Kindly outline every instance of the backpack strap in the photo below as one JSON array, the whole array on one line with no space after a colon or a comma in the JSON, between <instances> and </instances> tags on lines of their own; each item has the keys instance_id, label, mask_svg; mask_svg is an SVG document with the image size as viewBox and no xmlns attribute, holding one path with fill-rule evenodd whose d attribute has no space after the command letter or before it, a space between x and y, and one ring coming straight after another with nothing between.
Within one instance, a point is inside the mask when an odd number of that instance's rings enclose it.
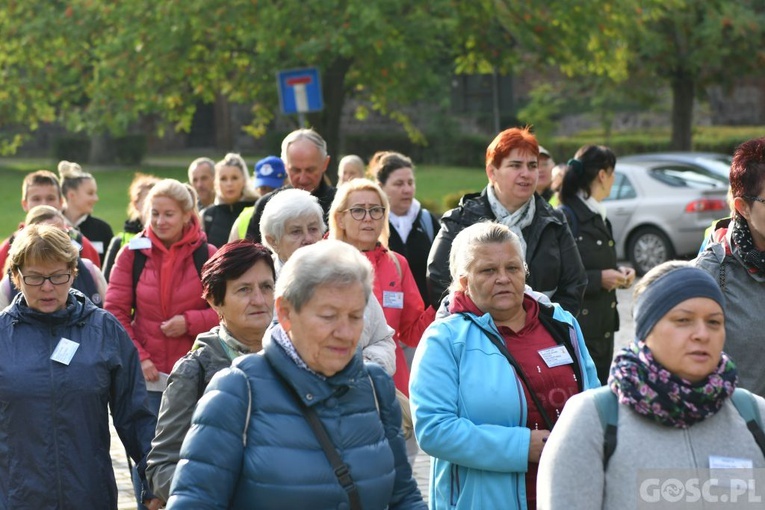
<instances>
[{"instance_id":1,"label":"backpack strap","mask_svg":"<svg viewBox=\"0 0 765 510\"><path fill-rule=\"evenodd\" d=\"M147 259L146 255L140 250L134 250L134 258L132 270L132 288L133 292L132 295L133 297L132 308L135 314L137 302L136 298L138 281L145 266Z\"/></svg>"},{"instance_id":2,"label":"backpack strap","mask_svg":"<svg viewBox=\"0 0 765 510\"><path fill-rule=\"evenodd\" d=\"M427 209L422 208L420 209L419 222L431 242L433 242L434 238L434 229L432 215Z\"/></svg>"},{"instance_id":3,"label":"backpack strap","mask_svg":"<svg viewBox=\"0 0 765 510\"><path fill-rule=\"evenodd\" d=\"M209 258L208 242L203 242L194 250L193 255L194 264L201 281L202 273L202 268L205 263Z\"/></svg>"},{"instance_id":4,"label":"backpack strap","mask_svg":"<svg viewBox=\"0 0 765 510\"><path fill-rule=\"evenodd\" d=\"M748 428L762 452L765 457L765 432L763 432L761 415L756 400L751 392L742 388L736 388L731 396L731 400L739 413L745 421Z\"/></svg>"},{"instance_id":5,"label":"backpack strap","mask_svg":"<svg viewBox=\"0 0 765 510\"><path fill-rule=\"evenodd\" d=\"M133 310L136 310L136 301L137 285L147 260L146 255L140 250L135 250L132 272L133 290ZM203 241L193 252L193 260L197 273L201 279L203 265L208 260L209 256L208 243Z\"/></svg>"},{"instance_id":6,"label":"backpack strap","mask_svg":"<svg viewBox=\"0 0 765 510\"><path fill-rule=\"evenodd\" d=\"M592 390L600 421L604 431L603 462L604 472L607 467L608 463L616 448L617 444L618 408L618 404L617 397L608 386L603 386L596 389Z\"/></svg>"}]
</instances>

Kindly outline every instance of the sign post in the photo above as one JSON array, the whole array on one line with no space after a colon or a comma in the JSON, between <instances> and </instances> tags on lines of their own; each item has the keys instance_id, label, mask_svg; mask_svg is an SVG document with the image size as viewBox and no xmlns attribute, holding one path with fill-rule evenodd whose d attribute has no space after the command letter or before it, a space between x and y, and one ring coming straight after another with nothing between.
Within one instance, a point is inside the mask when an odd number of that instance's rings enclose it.
<instances>
[{"instance_id":1,"label":"sign post","mask_svg":"<svg viewBox=\"0 0 765 510\"><path fill-rule=\"evenodd\" d=\"M305 113L323 110L323 101L319 71L316 67L278 71L277 80L281 111L285 114L297 114L300 127L305 127Z\"/></svg>"}]
</instances>

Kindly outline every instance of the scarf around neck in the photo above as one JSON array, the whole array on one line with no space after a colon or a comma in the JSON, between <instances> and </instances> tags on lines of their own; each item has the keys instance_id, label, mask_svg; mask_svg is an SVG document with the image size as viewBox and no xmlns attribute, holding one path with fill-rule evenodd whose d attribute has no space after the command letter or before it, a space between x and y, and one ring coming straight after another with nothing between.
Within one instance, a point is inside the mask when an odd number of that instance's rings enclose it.
<instances>
[{"instance_id":1,"label":"scarf around neck","mask_svg":"<svg viewBox=\"0 0 765 510\"><path fill-rule=\"evenodd\" d=\"M389 213L389 221L396 231L404 244L407 242L408 237L412 230L414 223L421 208L421 204L417 199L413 199L410 207L404 215L400 216L396 215L392 210Z\"/></svg>"},{"instance_id":2,"label":"scarf around neck","mask_svg":"<svg viewBox=\"0 0 765 510\"><path fill-rule=\"evenodd\" d=\"M534 195L523 205L516 211L511 213L501 204L494 191L493 186L489 185L487 191L487 196L492 212L497 217L495 221L506 226L519 237L521 243L522 251L521 255L524 260L526 257L526 241L521 231L532 223L535 215L535 197Z\"/></svg>"},{"instance_id":3,"label":"scarf around neck","mask_svg":"<svg viewBox=\"0 0 765 510\"><path fill-rule=\"evenodd\" d=\"M737 214L732 223L732 231L731 235L732 241L732 251L741 260L748 271L759 276L765 276L765 252L760 251L755 247L753 239L748 223Z\"/></svg>"},{"instance_id":4,"label":"scarf around neck","mask_svg":"<svg viewBox=\"0 0 765 510\"><path fill-rule=\"evenodd\" d=\"M625 348L614 358L608 383L620 403L627 405L636 412L662 425L685 429L717 413L735 389L737 381L737 370L732 360L723 352L719 363L715 370L701 382L693 383L670 372L655 360L650 350L642 340Z\"/></svg>"},{"instance_id":5,"label":"scarf around neck","mask_svg":"<svg viewBox=\"0 0 765 510\"><path fill-rule=\"evenodd\" d=\"M606 209L604 205L596 200L591 196L586 196L584 192L580 190L576 194L582 201L592 212L600 215L605 223L606 217Z\"/></svg>"}]
</instances>

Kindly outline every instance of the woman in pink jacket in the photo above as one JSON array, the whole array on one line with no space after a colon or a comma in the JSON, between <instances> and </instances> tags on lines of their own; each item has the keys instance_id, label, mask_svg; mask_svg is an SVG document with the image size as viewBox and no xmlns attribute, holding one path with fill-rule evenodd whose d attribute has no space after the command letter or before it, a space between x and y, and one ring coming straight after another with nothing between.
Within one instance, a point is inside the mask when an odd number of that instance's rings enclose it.
<instances>
[{"instance_id":1,"label":"woman in pink jacket","mask_svg":"<svg viewBox=\"0 0 765 510\"><path fill-rule=\"evenodd\" d=\"M113 313L125 328L138 350L144 377L147 383L150 407L157 415L166 379L176 361L189 351L197 335L209 330L218 323L218 317L203 298L201 281L197 267L217 250L207 243L196 212L196 199L192 190L174 179L165 179L155 185L145 199L144 216L146 228L123 247L116 260L106 292L105 309ZM134 271L139 272L137 283L134 284Z\"/></svg>"},{"instance_id":2,"label":"woman in pink jacket","mask_svg":"<svg viewBox=\"0 0 765 510\"><path fill-rule=\"evenodd\" d=\"M396 387L408 397L409 371L400 342L412 347L416 347L423 332L434 319L435 312L431 306L426 310L408 263L405 257L387 249L387 242L389 234L389 204L385 194L378 185L366 179L354 179L339 187L329 212L329 238L341 240L354 246L365 254L374 267L374 294L380 303L389 326L395 330L396 350L396 369L394 380Z\"/></svg>"}]
</instances>

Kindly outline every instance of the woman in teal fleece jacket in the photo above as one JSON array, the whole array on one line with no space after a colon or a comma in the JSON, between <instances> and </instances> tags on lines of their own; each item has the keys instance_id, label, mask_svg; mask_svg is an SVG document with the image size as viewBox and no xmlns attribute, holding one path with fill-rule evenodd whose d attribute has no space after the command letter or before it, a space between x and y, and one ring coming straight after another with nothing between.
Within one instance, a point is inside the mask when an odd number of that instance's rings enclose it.
<instances>
[{"instance_id":1,"label":"woman in teal fleece jacket","mask_svg":"<svg viewBox=\"0 0 765 510\"><path fill-rule=\"evenodd\" d=\"M431 509L454 508L478 508L527 509L535 504L534 481L539 455L551 428L568 397L585 389L599 386L593 362L588 353L576 320L559 306L542 304L524 292L526 269L518 247L518 237L503 225L486 222L469 226L455 238L450 257L450 267L455 294L449 310L451 315L432 324L424 334L414 359L410 390L416 437L422 449L432 457L429 501Z\"/></svg>"}]
</instances>

